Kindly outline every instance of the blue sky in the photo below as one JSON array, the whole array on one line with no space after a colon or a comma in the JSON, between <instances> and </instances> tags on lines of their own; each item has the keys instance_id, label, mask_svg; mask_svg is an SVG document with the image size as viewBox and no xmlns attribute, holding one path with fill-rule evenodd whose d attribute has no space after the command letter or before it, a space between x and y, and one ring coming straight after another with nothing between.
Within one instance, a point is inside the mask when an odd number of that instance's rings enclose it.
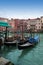
<instances>
[{"instance_id":1,"label":"blue sky","mask_svg":"<svg viewBox=\"0 0 43 65\"><path fill-rule=\"evenodd\" d=\"M0 0L0 17L4 17L7 18L5 17L10 18L17 18L24 19L25 18L26 19L30 18L34 18L38 17L43 16L43 0Z\"/></svg>"}]
</instances>

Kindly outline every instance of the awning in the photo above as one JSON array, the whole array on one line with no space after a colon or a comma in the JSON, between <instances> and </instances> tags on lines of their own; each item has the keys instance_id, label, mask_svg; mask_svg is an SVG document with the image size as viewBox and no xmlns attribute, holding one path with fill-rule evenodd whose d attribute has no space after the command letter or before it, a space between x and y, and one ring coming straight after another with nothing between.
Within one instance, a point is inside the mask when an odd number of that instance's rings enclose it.
<instances>
[{"instance_id":1,"label":"awning","mask_svg":"<svg viewBox=\"0 0 43 65\"><path fill-rule=\"evenodd\" d=\"M11 26L8 22L2 21L0 21L0 26L5 27L11 27Z\"/></svg>"}]
</instances>

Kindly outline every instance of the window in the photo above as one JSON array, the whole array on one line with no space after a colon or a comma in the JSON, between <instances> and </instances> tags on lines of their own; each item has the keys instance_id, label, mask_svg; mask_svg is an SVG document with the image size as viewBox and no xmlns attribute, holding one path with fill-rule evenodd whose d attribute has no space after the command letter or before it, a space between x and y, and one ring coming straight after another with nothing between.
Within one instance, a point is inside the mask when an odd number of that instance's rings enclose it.
<instances>
[{"instance_id":1,"label":"window","mask_svg":"<svg viewBox=\"0 0 43 65\"><path fill-rule=\"evenodd\" d=\"M39 24L40 26L40 23Z\"/></svg>"},{"instance_id":2,"label":"window","mask_svg":"<svg viewBox=\"0 0 43 65\"><path fill-rule=\"evenodd\" d=\"M41 22L42 24L42 21Z\"/></svg>"},{"instance_id":3,"label":"window","mask_svg":"<svg viewBox=\"0 0 43 65\"><path fill-rule=\"evenodd\" d=\"M40 26L39 27L40 29Z\"/></svg>"},{"instance_id":4,"label":"window","mask_svg":"<svg viewBox=\"0 0 43 65\"><path fill-rule=\"evenodd\" d=\"M36 27L37 29L37 26Z\"/></svg>"}]
</instances>

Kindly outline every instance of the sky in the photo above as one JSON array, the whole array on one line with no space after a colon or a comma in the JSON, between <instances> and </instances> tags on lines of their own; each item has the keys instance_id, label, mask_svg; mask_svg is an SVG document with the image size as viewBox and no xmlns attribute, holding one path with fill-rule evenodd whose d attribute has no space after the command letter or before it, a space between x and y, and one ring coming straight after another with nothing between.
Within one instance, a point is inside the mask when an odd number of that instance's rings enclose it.
<instances>
[{"instance_id":1,"label":"sky","mask_svg":"<svg viewBox=\"0 0 43 65\"><path fill-rule=\"evenodd\" d=\"M43 16L43 0L0 0L0 17L9 18L17 18L22 19L35 18Z\"/></svg>"}]
</instances>

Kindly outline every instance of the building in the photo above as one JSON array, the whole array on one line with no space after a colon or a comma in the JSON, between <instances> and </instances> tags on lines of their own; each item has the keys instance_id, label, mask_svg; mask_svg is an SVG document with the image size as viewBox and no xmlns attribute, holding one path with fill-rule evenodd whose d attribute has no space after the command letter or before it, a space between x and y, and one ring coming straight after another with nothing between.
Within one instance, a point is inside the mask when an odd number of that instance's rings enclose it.
<instances>
[{"instance_id":1,"label":"building","mask_svg":"<svg viewBox=\"0 0 43 65\"><path fill-rule=\"evenodd\" d=\"M27 30L31 29L30 28L30 19L29 19L25 22L27 22Z\"/></svg>"},{"instance_id":2,"label":"building","mask_svg":"<svg viewBox=\"0 0 43 65\"><path fill-rule=\"evenodd\" d=\"M0 16L0 21L8 22L8 19L6 18L1 18ZM0 31L5 30L5 27L0 27Z\"/></svg>"},{"instance_id":3,"label":"building","mask_svg":"<svg viewBox=\"0 0 43 65\"><path fill-rule=\"evenodd\" d=\"M19 27L20 19L14 19L15 25L15 31L18 31Z\"/></svg>"},{"instance_id":4,"label":"building","mask_svg":"<svg viewBox=\"0 0 43 65\"><path fill-rule=\"evenodd\" d=\"M40 18L36 18L36 26L35 30L38 31L42 30L41 29L41 22Z\"/></svg>"},{"instance_id":5,"label":"building","mask_svg":"<svg viewBox=\"0 0 43 65\"><path fill-rule=\"evenodd\" d=\"M11 18L10 20L6 18L1 18L0 16L0 22L1 20L9 23L9 24L13 27L8 30L16 32L18 31L22 31L22 27L23 29L23 31L30 31L28 30L33 29L31 30L35 32L39 31L37 32L43 31L43 15L42 17L33 19L15 19ZM0 30L5 30L5 28L4 27L0 27Z\"/></svg>"},{"instance_id":6,"label":"building","mask_svg":"<svg viewBox=\"0 0 43 65\"><path fill-rule=\"evenodd\" d=\"M41 31L43 31L43 16L40 18L41 22Z\"/></svg>"},{"instance_id":7,"label":"building","mask_svg":"<svg viewBox=\"0 0 43 65\"><path fill-rule=\"evenodd\" d=\"M1 18L0 16L0 21L3 21L8 22L8 18Z\"/></svg>"},{"instance_id":8,"label":"building","mask_svg":"<svg viewBox=\"0 0 43 65\"><path fill-rule=\"evenodd\" d=\"M9 30L14 32L15 30L15 22L13 18L12 17L9 21L8 19L8 23L13 27L9 28Z\"/></svg>"},{"instance_id":9,"label":"building","mask_svg":"<svg viewBox=\"0 0 43 65\"><path fill-rule=\"evenodd\" d=\"M36 32L40 30L41 30L41 22L40 18L35 18L37 19L28 19L28 20L27 24L28 23L27 27L28 31L30 29L32 29L32 31Z\"/></svg>"}]
</instances>

